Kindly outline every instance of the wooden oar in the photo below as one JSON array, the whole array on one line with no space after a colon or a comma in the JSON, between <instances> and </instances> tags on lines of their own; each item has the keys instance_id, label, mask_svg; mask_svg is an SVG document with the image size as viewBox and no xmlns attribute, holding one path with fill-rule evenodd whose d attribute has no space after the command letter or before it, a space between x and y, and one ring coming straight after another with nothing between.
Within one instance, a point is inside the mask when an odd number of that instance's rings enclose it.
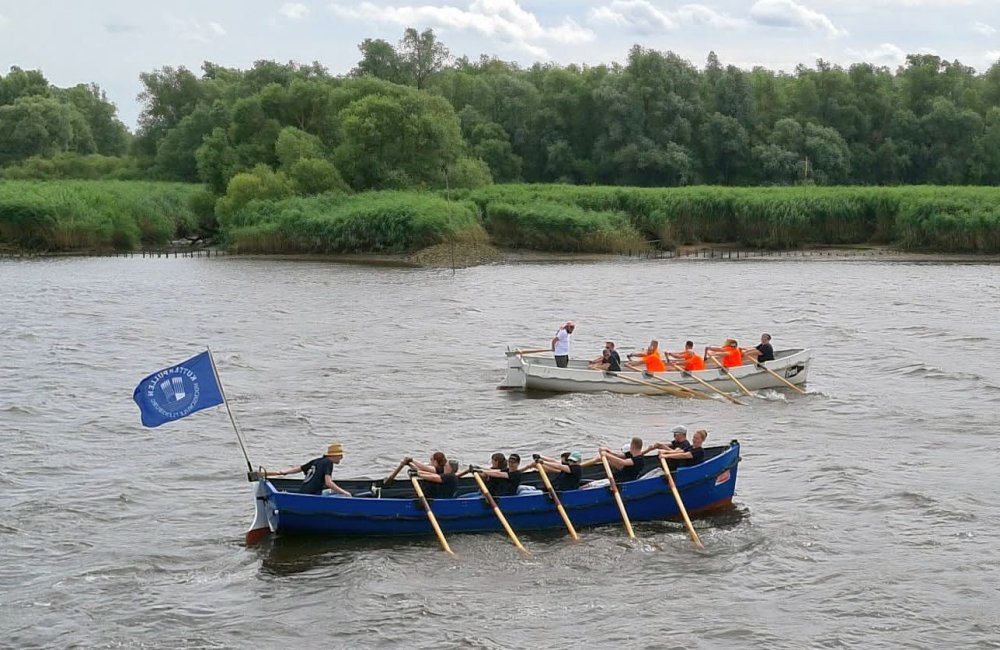
<instances>
[{"instance_id":1,"label":"wooden oar","mask_svg":"<svg viewBox=\"0 0 1000 650\"><path fill-rule=\"evenodd\" d=\"M604 468L609 481L609 487L616 501L621 514L622 518L627 534L631 539L635 539L635 535L629 518L609 464L605 455L601 453L601 457Z\"/></svg>"},{"instance_id":2,"label":"wooden oar","mask_svg":"<svg viewBox=\"0 0 1000 650\"><path fill-rule=\"evenodd\" d=\"M517 355L529 354L550 353L554 351L550 348L539 348L541 349L518 350L514 350L513 353Z\"/></svg>"},{"instance_id":3,"label":"wooden oar","mask_svg":"<svg viewBox=\"0 0 1000 650\"><path fill-rule=\"evenodd\" d=\"M384 480L383 485L387 485L393 482L395 478L398 474L407 464L404 458L399 464L395 470Z\"/></svg>"},{"instance_id":4,"label":"wooden oar","mask_svg":"<svg viewBox=\"0 0 1000 650\"><path fill-rule=\"evenodd\" d=\"M425 496L420 485L419 481L416 476L411 476L411 482L417 495L438 538L445 552L454 557L455 553L451 549L446 540L428 501Z\"/></svg>"},{"instance_id":5,"label":"wooden oar","mask_svg":"<svg viewBox=\"0 0 1000 650\"><path fill-rule=\"evenodd\" d=\"M643 376L647 376L658 380L679 390L691 393L691 395L700 399L711 399L708 395L698 390L677 383L664 377L658 376L654 373L647 373Z\"/></svg>"},{"instance_id":6,"label":"wooden oar","mask_svg":"<svg viewBox=\"0 0 1000 650\"><path fill-rule=\"evenodd\" d=\"M726 374L747 396L752 396L752 393L731 373L727 367L723 365L722 361L717 357L709 355L709 358L716 362L720 370Z\"/></svg>"},{"instance_id":7,"label":"wooden oar","mask_svg":"<svg viewBox=\"0 0 1000 650\"><path fill-rule=\"evenodd\" d=\"M671 473L665 458L660 455L659 460L664 473L689 533L693 543L700 548L704 547L698 535L694 529L673 477Z\"/></svg>"},{"instance_id":8,"label":"wooden oar","mask_svg":"<svg viewBox=\"0 0 1000 650\"><path fill-rule=\"evenodd\" d=\"M695 375L693 371L688 371L684 370L682 374L693 379L709 389L717 393L731 402L740 405L745 405L724 391L721 390Z\"/></svg>"},{"instance_id":9,"label":"wooden oar","mask_svg":"<svg viewBox=\"0 0 1000 650\"><path fill-rule=\"evenodd\" d=\"M672 389L666 386L656 384L628 376L623 374L613 373L607 373L618 378L650 387L658 391L677 397L689 398L693 396L689 392Z\"/></svg>"},{"instance_id":10,"label":"wooden oar","mask_svg":"<svg viewBox=\"0 0 1000 650\"><path fill-rule=\"evenodd\" d=\"M557 493L551 483L544 468L540 468L539 473L541 479L553 501L569 533L574 541L578 541L579 537L560 500Z\"/></svg>"},{"instance_id":11,"label":"wooden oar","mask_svg":"<svg viewBox=\"0 0 1000 650\"><path fill-rule=\"evenodd\" d=\"M478 472L473 472L474 479L487 502L493 510L498 519L517 549L527 556L531 555L523 546L503 514L494 498L489 491Z\"/></svg>"},{"instance_id":12,"label":"wooden oar","mask_svg":"<svg viewBox=\"0 0 1000 650\"><path fill-rule=\"evenodd\" d=\"M764 370L790 388L801 394L806 394L806 392L777 373L765 366L761 361L755 364L757 368Z\"/></svg>"}]
</instances>

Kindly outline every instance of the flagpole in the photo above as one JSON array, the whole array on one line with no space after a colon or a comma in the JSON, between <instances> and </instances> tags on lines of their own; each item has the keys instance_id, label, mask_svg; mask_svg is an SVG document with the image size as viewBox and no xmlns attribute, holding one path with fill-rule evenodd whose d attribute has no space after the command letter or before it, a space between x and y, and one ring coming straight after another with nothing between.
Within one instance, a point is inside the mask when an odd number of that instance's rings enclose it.
<instances>
[{"instance_id":1,"label":"flagpole","mask_svg":"<svg viewBox=\"0 0 1000 650\"><path fill-rule=\"evenodd\" d=\"M253 473L253 468L248 456L241 433L229 405L224 389L221 378L214 360L214 356L209 346L206 346L218 386L235 432L243 454L245 458L249 472Z\"/></svg>"}]
</instances>

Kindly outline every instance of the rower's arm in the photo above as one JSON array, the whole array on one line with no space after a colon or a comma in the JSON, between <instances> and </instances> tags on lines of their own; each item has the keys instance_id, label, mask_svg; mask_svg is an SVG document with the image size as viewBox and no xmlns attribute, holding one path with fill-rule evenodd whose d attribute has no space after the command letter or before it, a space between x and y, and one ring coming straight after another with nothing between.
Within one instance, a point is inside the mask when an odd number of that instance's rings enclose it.
<instances>
[{"instance_id":1,"label":"rower's arm","mask_svg":"<svg viewBox=\"0 0 1000 650\"><path fill-rule=\"evenodd\" d=\"M296 466L285 469L273 471L265 471L265 477L282 476L290 474L298 473L302 471L301 466Z\"/></svg>"},{"instance_id":2,"label":"rower's arm","mask_svg":"<svg viewBox=\"0 0 1000 650\"><path fill-rule=\"evenodd\" d=\"M331 475L327 474L324 479L324 483L327 488L332 490L344 496L354 496L348 491L338 486L332 479Z\"/></svg>"}]
</instances>

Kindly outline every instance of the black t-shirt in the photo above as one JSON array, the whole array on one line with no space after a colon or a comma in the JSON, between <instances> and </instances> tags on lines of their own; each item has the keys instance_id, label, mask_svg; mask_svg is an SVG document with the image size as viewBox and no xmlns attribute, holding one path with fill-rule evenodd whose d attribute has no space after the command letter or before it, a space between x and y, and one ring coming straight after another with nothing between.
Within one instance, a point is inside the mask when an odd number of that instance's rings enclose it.
<instances>
[{"instance_id":1,"label":"black t-shirt","mask_svg":"<svg viewBox=\"0 0 1000 650\"><path fill-rule=\"evenodd\" d=\"M325 477L332 474L334 463L326 456L314 459L301 466L301 469L305 475L300 491L302 494L321 494L325 486Z\"/></svg>"},{"instance_id":2,"label":"black t-shirt","mask_svg":"<svg viewBox=\"0 0 1000 650\"><path fill-rule=\"evenodd\" d=\"M615 350L612 350L610 354L608 371L612 371L616 372L621 371L621 361L619 353Z\"/></svg>"},{"instance_id":3,"label":"black t-shirt","mask_svg":"<svg viewBox=\"0 0 1000 650\"><path fill-rule=\"evenodd\" d=\"M704 449L700 448L692 447L689 451L693 457L691 459L687 459L683 462L685 466L691 466L696 465L704 461Z\"/></svg>"},{"instance_id":4,"label":"black t-shirt","mask_svg":"<svg viewBox=\"0 0 1000 650\"><path fill-rule=\"evenodd\" d=\"M578 464L571 464L567 465L570 472L560 472L552 482L553 488L558 491L562 491L571 490L579 488L582 475L582 467Z\"/></svg>"},{"instance_id":5,"label":"black t-shirt","mask_svg":"<svg viewBox=\"0 0 1000 650\"><path fill-rule=\"evenodd\" d=\"M631 452L625 452L626 458L632 459L633 465L624 467L613 474L616 482L621 483L636 480L642 474L645 464L645 460L643 456L633 456Z\"/></svg>"},{"instance_id":6,"label":"black t-shirt","mask_svg":"<svg viewBox=\"0 0 1000 650\"><path fill-rule=\"evenodd\" d=\"M770 343L762 343L754 347L761 353L758 358L758 362L770 361L775 359L773 348Z\"/></svg>"},{"instance_id":7,"label":"black t-shirt","mask_svg":"<svg viewBox=\"0 0 1000 650\"><path fill-rule=\"evenodd\" d=\"M494 497L509 496L516 495L518 487L521 481L521 471L507 471L508 478L503 478L489 477L486 482L487 487L489 491Z\"/></svg>"},{"instance_id":8,"label":"black t-shirt","mask_svg":"<svg viewBox=\"0 0 1000 650\"><path fill-rule=\"evenodd\" d=\"M431 498L453 498L456 491L458 483L457 475L454 473L441 473L440 476L442 480L441 483L437 483L429 481L425 482L423 488L426 497Z\"/></svg>"},{"instance_id":9,"label":"black t-shirt","mask_svg":"<svg viewBox=\"0 0 1000 650\"><path fill-rule=\"evenodd\" d=\"M670 443L669 447L672 449L680 449L684 451L690 451L692 447L691 443L687 440L682 441L679 443L675 440Z\"/></svg>"}]
</instances>

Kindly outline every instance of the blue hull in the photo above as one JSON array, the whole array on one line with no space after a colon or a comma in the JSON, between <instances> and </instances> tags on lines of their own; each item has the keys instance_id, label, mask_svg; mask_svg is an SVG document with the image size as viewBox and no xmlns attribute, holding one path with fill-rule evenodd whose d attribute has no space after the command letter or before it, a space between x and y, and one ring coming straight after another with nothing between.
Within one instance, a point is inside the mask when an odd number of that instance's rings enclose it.
<instances>
[{"instance_id":1,"label":"blue hull","mask_svg":"<svg viewBox=\"0 0 1000 650\"><path fill-rule=\"evenodd\" d=\"M277 490L270 481L262 480L257 485L258 519L265 518L267 528L272 532L307 533L335 536L419 536L434 535L426 514L416 499L388 498L351 498L305 495ZM689 514L710 510L731 504L736 484L740 447L735 441L727 450L697 466L678 469L675 480ZM634 522L677 518L681 515L665 478L661 475L621 484L620 491L628 513ZM491 508L480 498L432 500L431 507L444 533L502 531L502 527ZM611 492L606 486L561 492L559 497L575 527L595 526L621 522L621 516ZM514 530L566 529L547 493L497 498L500 508ZM265 522L255 522L259 531Z\"/></svg>"}]
</instances>

